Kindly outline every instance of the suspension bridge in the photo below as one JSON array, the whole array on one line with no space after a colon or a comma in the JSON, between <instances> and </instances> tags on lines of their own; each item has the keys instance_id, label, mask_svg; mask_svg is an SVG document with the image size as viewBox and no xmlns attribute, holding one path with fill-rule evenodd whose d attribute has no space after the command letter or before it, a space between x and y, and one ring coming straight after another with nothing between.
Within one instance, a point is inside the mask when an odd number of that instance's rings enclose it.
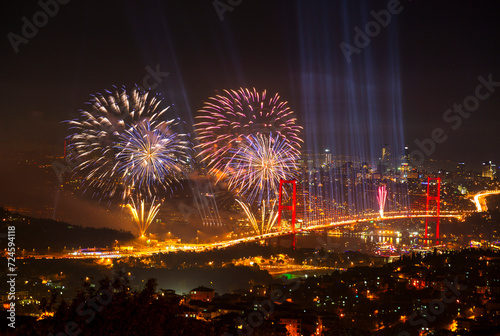
<instances>
[{"instance_id":1,"label":"suspension bridge","mask_svg":"<svg viewBox=\"0 0 500 336\"><path fill-rule=\"evenodd\" d=\"M316 220L308 220L307 223L297 221L296 216L296 180L289 181L281 180L280 185L277 223L275 231L236 239L219 243L214 245L227 246L242 243L290 236L292 240L292 247L295 247L296 242L295 235L299 233L333 229L339 227L349 226L372 221L378 221L419 218L425 219L425 233L423 239L428 240L430 235L429 231L430 223L435 222L435 232L434 236L436 240L440 238L440 220L444 218L453 218L461 221L468 215L475 212L481 212L487 210L485 199L488 195L500 194L500 190L485 190L473 195L467 196L473 201L476 206L476 211L471 210L441 211L441 179L436 177L429 177L427 182L426 205L426 211L413 210L411 211L399 211L383 212L384 202L379 202L380 208L379 212L370 213L358 215L338 216L330 220L326 219ZM292 203L288 205L283 205L283 187L289 183L292 188ZM290 225L286 227L281 224L283 211L291 211L291 217ZM385 187L381 194L386 194Z\"/></svg>"}]
</instances>

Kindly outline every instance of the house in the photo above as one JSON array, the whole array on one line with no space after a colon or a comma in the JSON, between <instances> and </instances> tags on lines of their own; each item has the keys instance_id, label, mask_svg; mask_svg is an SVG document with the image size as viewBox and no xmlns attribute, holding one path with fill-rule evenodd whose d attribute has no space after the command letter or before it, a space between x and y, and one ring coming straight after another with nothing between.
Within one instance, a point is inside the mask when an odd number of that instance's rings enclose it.
<instances>
[{"instance_id":1,"label":"house","mask_svg":"<svg viewBox=\"0 0 500 336\"><path fill-rule=\"evenodd\" d=\"M190 300L197 300L205 302L211 302L213 299L215 294L214 289L209 288L202 286L198 286L200 287L195 288L190 291Z\"/></svg>"}]
</instances>

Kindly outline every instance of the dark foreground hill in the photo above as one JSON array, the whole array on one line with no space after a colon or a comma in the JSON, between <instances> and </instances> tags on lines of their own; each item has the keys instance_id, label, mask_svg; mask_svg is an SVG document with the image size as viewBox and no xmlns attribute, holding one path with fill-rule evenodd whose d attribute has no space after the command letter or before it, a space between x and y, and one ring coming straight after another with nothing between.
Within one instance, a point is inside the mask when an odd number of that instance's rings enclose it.
<instances>
[{"instance_id":1,"label":"dark foreground hill","mask_svg":"<svg viewBox=\"0 0 500 336\"><path fill-rule=\"evenodd\" d=\"M105 228L96 228L84 227L54 220L42 218L35 218L13 213L0 207L0 232L7 233L8 226L15 226L15 242L17 247L28 252L38 252L43 254L49 252L60 252L65 248L68 250L89 247L111 247L116 240L121 242L131 240L135 237L128 231Z\"/></svg>"}]
</instances>

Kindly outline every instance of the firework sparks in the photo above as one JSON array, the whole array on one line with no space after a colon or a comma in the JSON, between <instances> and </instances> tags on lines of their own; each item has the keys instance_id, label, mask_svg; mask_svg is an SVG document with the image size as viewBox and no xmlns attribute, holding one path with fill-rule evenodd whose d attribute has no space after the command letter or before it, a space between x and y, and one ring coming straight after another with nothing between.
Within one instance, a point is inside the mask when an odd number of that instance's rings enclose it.
<instances>
[{"instance_id":1,"label":"firework sparks","mask_svg":"<svg viewBox=\"0 0 500 336\"><path fill-rule=\"evenodd\" d=\"M258 220L252 212L249 205L237 199L236 200L244 211L256 235L261 235L269 233L274 226L276 222L279 214L274 212L276 203L275 200L270 207L266 210L266 202L262 200L262 205L260 209L261 218L260 219L260 226Z\"/></svg>"},{"instance_id":2,"label":"firework sparks","mask_svg":"<svg viewBox=\"0 0 500 336\"><path fill-rule=\"evenodd\" d=\"M278 93L269 98L265 90L261 93L257 92L255 88L252 90L241 88L237 90L224 90L223 94L212 97L206 102L196 118L199 122L195 126L199 143L196 147L199 151L198 156L216 171L222 170L226 163L224 160L230 150L239 148L244 137L251 135L267 134L274 133L289 142L292 147L299 148L302 141L299 137L301 127L296 125L296 119L293 112L288 106L286 101L281 101Z\"/></svg>"},{"instance_id":3,"label":"firework sparks","mask_svg":"<svg viewBox=\"0 0 500 336\"><path fill-rule=\"evenodd\" d=\"M279 191L279 183L280 179L287 180L291 180L295 178L298 172L298 168L297 161L299 157L299 151L288 142L278 136L271 135L267 136L261 134L256 136L251 135L243 137L243 143L240 149L230 151L231 156L223 171L223 176L227 178L227 181L230 188L234 188L240 195L246 197L246 201L251 203L255 200L269 202L276 199Z\"/></svg>"},{"instance_id":4,"label":"firework sparks","mask_svg":"<svg viewBox=\"0 0 500 336\"><path fill-rule=\"evenodd\" d=\"M155 204L156 194L163 191L182 174L182 166L187 158L186 152L187 146L186 135L174 132L172 128L177 124L177 120L162 121L162 116L168 108L159 109L160 99L150 97L148 92L143 92L135 87L129 94L123 89L96 95L88 102L89 108L80 112L79 118L67 122L74 133L68 137L70 153L75 153L72 159L78 162L74 170L81 174L84 186L93 188L102 197L113 198L115 195L128 202L127 207L130 211L142 237L159 211L160 203ZM145 198L153 199L147 207Z\"/></svg>"},{"instance_id":5,"label":"firework sparks","mask_svg":"<svg viewBox=\"0 0 500 336\"><path fill-rule=\"evenodd\" d=\"M144 237L146 231L158 213L161 203L154 204L156 199L154 197L149 207L149 209L145 209L146 205L145 200L141 200L136 203L133 197L131 197L131 203L127 204L128 209L129 208L132 215L139 229L140 235L142 237Z\"/></svg>"},{"instance_id":6,"label":"firework sparks","mask_svg":"<svg viewBox=\"0 0 500 336\"><path fill-rule=\"evenodd\" d=\"M384 210L385 204L387 197L387 190L385 185L382 185L378 187L377 196L377 200L379 207L379 213L381 218L384 217Z\"/></svg>"},{"instance_id":7,"label":"firework sparks","mask_svg":"<svg viewBox=\"0 0 500 336\"><path fill-rule=\"evenodd\" d=\"M183 168L187 162L187 157L188 143L185 139L186 135L173 132L172 127L176 125L177 121L173 120L165 122L151 124L147 119L131 128L119 136L120 140L115 147L118 151L116 157L114 169L119 173L123 180L125 185L133 189L137 189L151 196L156 192L163 190L169 187L173 182L178 181L178 176L183 175Z\"/></svg>"},{"instance_id":8,"label":"firework sparks","mask_svg":"<svg viewBox=\"0 0 500 336\"><path fill-rule=\"evenodd\" d=\"M148 93L141 92L138 88L134 88L128 95L125 89L117 90L113 92L106 91L106 95L98 93L88 102L89 108L80 111L79 118L67 122L74 133L68 137L69 143L68 150L75 155L69 159L78 162L74 170L83 173L83 184L88 187L92 187L112 198L116 193L121 192L122 199L126 197L127 190L114 168L117 150L115 146L120 140L120 135L124 133L130 126L147 119L150 123L154 123L164 114L168 107L162 110L157 109L161 101L155 97L149 97Z\"/></svg>"}]
</instances>

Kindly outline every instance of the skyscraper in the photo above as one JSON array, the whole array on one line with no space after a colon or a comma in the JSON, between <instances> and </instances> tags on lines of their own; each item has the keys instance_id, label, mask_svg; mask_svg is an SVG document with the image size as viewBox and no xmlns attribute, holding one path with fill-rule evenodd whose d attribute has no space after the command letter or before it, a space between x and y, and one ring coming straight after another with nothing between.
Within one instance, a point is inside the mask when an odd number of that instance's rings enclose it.
<instances>
[{"instance_id":1,"label":"skyscraper","mask_svg":"<svg viewBox=\"0 0 500 336\"><path fill-rule=\"evenodd\" d=\"M493 169L495 165L493 165L491 161L486 161L488 162L483 162L482 169L482 177L488 177L491 179L493 179L494 178Z\"/></svg>"},{"instance_id":2,"label":"skyscraper","mask_svg":"<svg viewBox=\"0 0 500 336\"><path fill-rule=\"evenodd\" d=\"M382 152L380 160L378 169L381 174L383 174L391 170L393 167L391 164L391 155L390 146L389 144L385 144L382 148Z\"/></svg>"}]
</instances>

